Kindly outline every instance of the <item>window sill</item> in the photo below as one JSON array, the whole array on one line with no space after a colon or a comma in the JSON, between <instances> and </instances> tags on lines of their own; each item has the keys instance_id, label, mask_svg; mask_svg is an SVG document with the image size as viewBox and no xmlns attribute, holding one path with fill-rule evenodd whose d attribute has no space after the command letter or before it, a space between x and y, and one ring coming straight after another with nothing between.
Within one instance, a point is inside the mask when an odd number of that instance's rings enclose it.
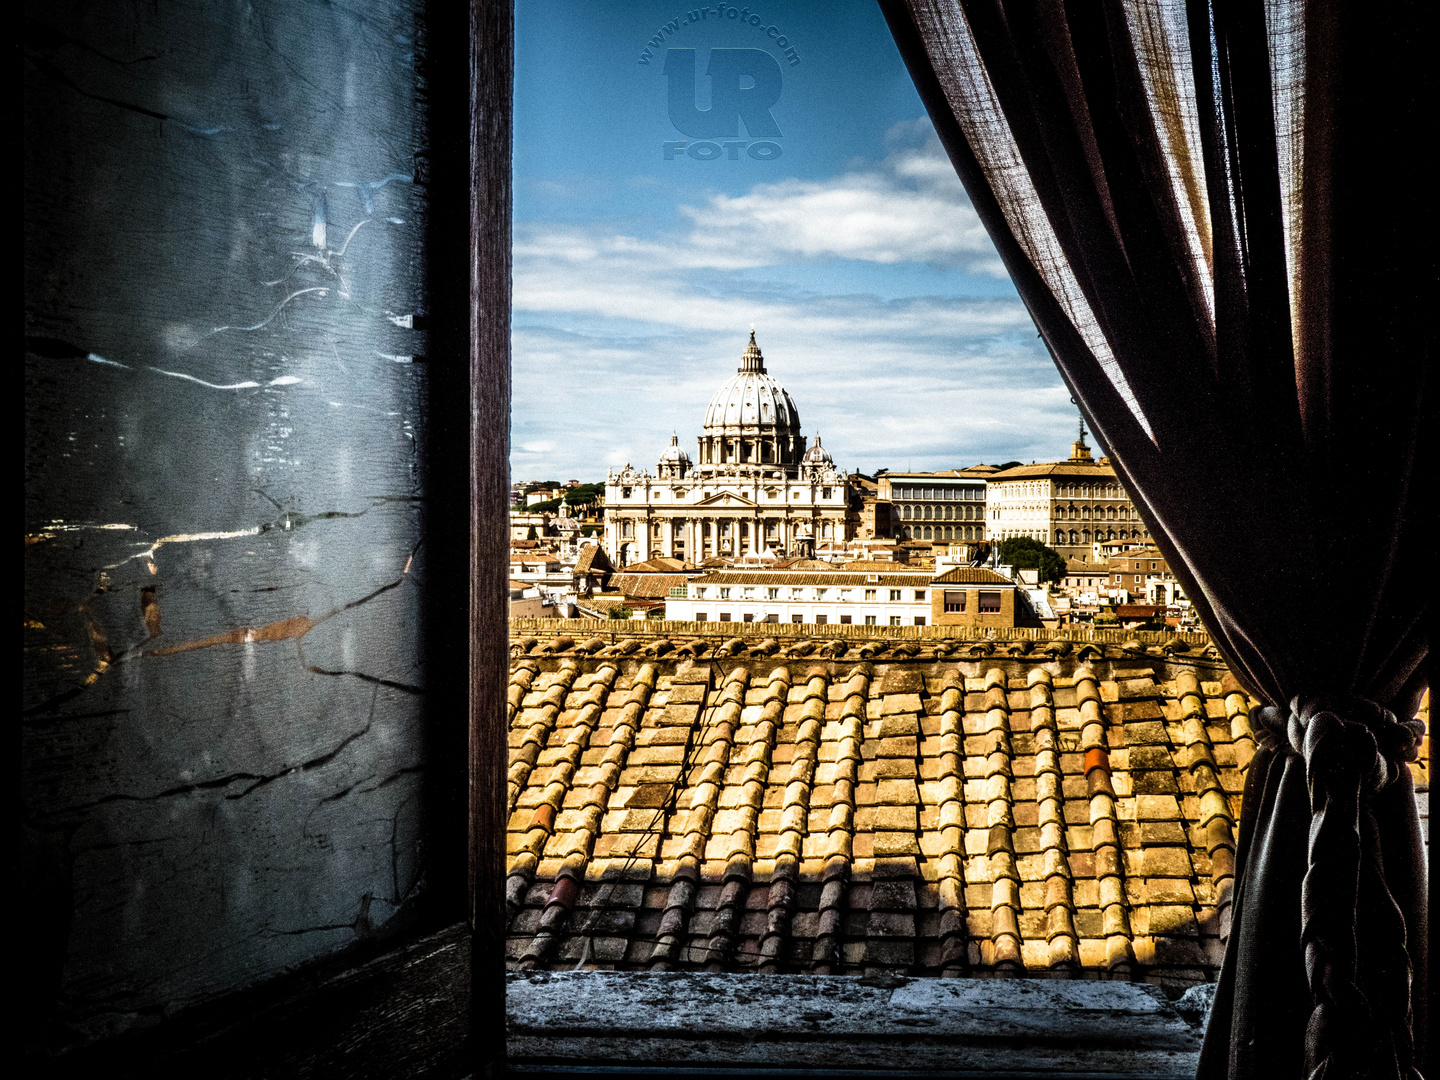
<instances>
[{"instance_id":1,"label":"window sill","mask_svg":"<svg viewBox=\"0 0 1440 1080\"><path fill-rule=\"evenodd\" d=\"M1203 1033L1203 1006L1208 987L1198 987L1177 1005L1153 985L1114 981L1023 979L983 979L583 971L507 974L508 1066L519 1073L582 1067L588 1072L662 1068L735 1071L833 1071L856 1075L1094 1075L1166 1078L1194 1077Z\"/></svg>"}]
</instances>

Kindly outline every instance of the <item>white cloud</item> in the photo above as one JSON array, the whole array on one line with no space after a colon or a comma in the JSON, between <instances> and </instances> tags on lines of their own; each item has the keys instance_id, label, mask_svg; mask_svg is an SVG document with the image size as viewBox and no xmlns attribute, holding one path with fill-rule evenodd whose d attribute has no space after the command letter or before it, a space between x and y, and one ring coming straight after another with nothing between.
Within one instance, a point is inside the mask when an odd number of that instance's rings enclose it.
<instances>
[{"instance_id":1,"label":"white cloud","mask_svg":"<svg viewBox=\"0 0 1440 1080\"><path fill-rule=\"evenodd\" d=\"M789 180L758 186L740 197L713 196L705 206L681 208L694 224L691 242L709 248L717 260L723 255L761 265L792 259L847 258L883 263L927 262L1005 277L999 259L932 129L925 122L923 130L912 124L897 125L889 134L893 152L877 165L863 166L826 181Z\"/></svg>"}]
</instances>

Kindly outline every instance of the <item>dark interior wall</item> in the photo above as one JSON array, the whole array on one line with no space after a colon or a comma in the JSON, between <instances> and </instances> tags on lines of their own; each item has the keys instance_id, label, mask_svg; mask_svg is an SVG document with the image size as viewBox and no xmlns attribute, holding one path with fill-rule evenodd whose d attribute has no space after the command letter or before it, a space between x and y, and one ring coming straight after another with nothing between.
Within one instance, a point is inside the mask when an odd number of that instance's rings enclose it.
<instances>
[{"instance_id":1,"label":"dark interior wall","mask_svg":"<svg viewBox=\"0 0 1440 1080\"><path fill-rule=\"evenodd\" d=\"M54 1050L136 1028L370 938L437 904L462 912L465 716L465 21L441 43L420 2L181 2L158 4L31 3L26 23L25 688L22 747L26 894L33 906L28 1036ZM460 120L453 150L432 150L436 117ZM458 191L459 215L441 223L435 207Z\"/></svg>"}]
</instances>

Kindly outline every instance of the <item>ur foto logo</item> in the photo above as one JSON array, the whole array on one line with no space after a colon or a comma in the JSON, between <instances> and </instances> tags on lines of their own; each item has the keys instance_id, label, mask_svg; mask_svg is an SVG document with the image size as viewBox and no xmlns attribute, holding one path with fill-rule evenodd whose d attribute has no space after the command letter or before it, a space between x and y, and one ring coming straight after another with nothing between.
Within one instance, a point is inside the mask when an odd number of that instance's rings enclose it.
<instances>
[{"instance_id":1,"label":"ur foto logo","mask_svg":"<svg viewBox=\"0 0 1440 1080\"><path fill-rule=\"evenodd\" d=\"M667 48L663 72L667 80L667 102L669 119L676 129L693 141L667 141L662 144L664 160L674 160L681 154L698 161L739 160L742 150L748 158L762 161L778 159L784 153L781 145L773 140L783 135L771 112L781 93L782 74L779 62L766 50L747 48L712 48L705 74L710 80L710 106L702 110L697 105L696 49Z\"/></svg>"}]
</instances>

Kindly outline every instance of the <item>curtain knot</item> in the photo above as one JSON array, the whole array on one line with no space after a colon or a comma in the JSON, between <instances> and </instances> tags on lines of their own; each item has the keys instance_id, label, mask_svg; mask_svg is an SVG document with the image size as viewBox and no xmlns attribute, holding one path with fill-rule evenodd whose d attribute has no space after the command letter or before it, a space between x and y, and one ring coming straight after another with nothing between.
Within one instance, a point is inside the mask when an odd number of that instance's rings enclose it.
<instances>
[{"instance_id":1,"label":"curtain knot","mask_svg":"<svg viewBox=\"0 0 1440 1080\"><path fill-rule=\"evenodd\" d=\"M1251 710L1251 722L1264 747L1303 758L1312 781L1323 775L1355 776L1367 794L1377 792L1390 784L1398 775L1403 763L1416 760L1425 728L1421 720L1398 721L1394 713L1373 701L1359 696L1297 695L1291 699L1288 714L1274 705L1259 706Z\"/></svg>"}]
</instances>

